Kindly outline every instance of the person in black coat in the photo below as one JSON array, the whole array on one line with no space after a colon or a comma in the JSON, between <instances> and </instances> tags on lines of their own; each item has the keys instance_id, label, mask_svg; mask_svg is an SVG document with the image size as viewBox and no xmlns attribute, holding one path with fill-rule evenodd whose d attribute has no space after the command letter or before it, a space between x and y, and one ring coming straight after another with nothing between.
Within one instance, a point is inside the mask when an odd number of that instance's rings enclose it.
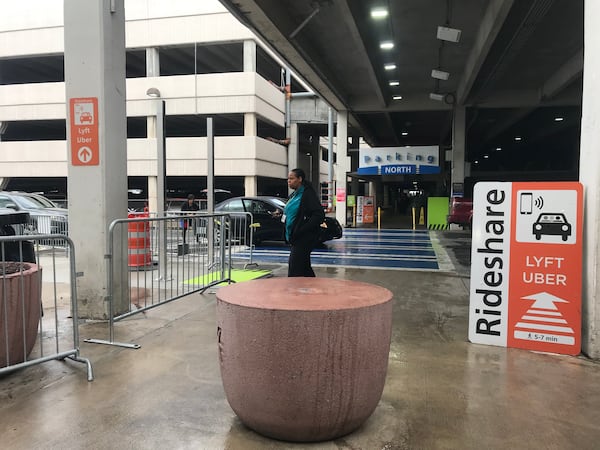
<instances>
[{"instance_id":1,"label":"person in black coat","mask_svg":"<svg viewBox=\"0 0 600 450\"><path fill-rule=\"evenodd\" d=\"M182 204L181 209L182 213L193 213L200 210L199 205L195 201L195 197L193 194L189 194L186 201ZM183 243L186 244L186 233L189 227L193 225L194 219L182 219L183 237Z\"/></svg>"},{"instance_id":2,"label":"person in black coat","mask_svg":"<svg viewBox=\"0 0 600 450\"><path fill-rule=\"evenodd\" d=\"M305 172L297 168L288 173L288 187L294 191L288 200L284 211L285 239L291 246L288 273L288 277L316 277L311 265L311 253L318 243L318 238L321 224L325 217L324 211L321 205L317 194L311 185L307 182Z\"/></svg>"}]
</instances>

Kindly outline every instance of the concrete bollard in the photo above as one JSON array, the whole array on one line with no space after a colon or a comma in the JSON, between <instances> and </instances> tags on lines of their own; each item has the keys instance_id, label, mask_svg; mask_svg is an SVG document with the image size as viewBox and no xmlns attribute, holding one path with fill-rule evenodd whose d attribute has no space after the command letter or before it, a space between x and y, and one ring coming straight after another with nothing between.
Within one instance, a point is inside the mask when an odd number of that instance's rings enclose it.
<instances>
[{"instance_id":1,"label":"concrete bollard","mask_svg":"<svg viewBox=\"0 0 600 450\"><path fill-rule=\"evenodd\" d=\"M386 376L391 335L392 313L392 292L381 287L364 283L326 278L271 278L230 285L217 291L217 310L219 353L222 380L229 404L244 424L263 435L287 441L310 442L334 439L354 431L371 415L380 400Z\"/></svg>"}]
</instances>

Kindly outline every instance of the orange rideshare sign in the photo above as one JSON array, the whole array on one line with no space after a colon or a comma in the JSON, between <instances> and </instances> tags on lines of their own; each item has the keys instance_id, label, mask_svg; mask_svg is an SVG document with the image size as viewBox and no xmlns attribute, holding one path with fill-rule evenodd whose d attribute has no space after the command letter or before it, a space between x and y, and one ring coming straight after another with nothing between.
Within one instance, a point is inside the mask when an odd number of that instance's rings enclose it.
<instances>
[{"instance_id":1,"label":"orange rideshare sign","mask_svg":"<svg viewBox=\"0 0 600 450\"><path fill-rule=\"evenodd\" d=\"M513 194L514 216L510 255L511 277L509 298L514 299L509 306L509 326L508 346L556 353L575 354L580 353L582 269L582 186L578 183L513 183Z\"/></svg>"},{"instance_id":2,"label":"orange rideshare sign","mask_svg":"<svg viewBox=\"0 0 600 450\"><path fill-rule=\"evenodd\" d=\"M98 100L95 96L90 98L71 98L69 102L70 112L71 161L72 165L77 166L88 166L99 165L98 110Z\"/></svg>"},{"instance_id":3,"label":"orange rideshare sign","mask_svg":"<svg viewBox=\"0 0 600 450\"><path fill-rule=\"evenodd\" d=\"M583 223L583 187L578 182L483 182L477 184L474 191L469 328L470 342L566 354L579 354L581 346L582 241Z\"/></svg>"}]
</instances>

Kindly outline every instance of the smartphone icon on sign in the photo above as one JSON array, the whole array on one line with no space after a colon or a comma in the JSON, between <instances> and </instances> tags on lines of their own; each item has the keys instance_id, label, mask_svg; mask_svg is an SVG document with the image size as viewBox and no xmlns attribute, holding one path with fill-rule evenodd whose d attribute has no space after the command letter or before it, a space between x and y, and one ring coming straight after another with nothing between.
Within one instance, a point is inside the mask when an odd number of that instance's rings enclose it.
<instances>
[{"instance_id":1,"label":"smartphone icon on sign","mask_svg":"<svg viewBox=\"0 0 600 450\"><path fill-rule=\"evenodd\" d=\"M525 192L520 194L520 213L523 214L532 214L533 204L532 193L528 192Z\"/></svg>"}]
</instances>

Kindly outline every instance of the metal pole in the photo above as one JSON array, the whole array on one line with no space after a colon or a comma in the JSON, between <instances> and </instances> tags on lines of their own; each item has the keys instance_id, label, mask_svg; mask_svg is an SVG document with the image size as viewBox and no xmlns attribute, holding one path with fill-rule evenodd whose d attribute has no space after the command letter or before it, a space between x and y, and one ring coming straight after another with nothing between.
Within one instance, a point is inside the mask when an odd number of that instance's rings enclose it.
<instances>
[{"instance_id":1,"label":"metal pole","mask_svg":"<svg viewBox=\"0 0 600 450\"><path fill-rule=\"evenodd\" d=\"M333 159L333 127L334 129L333 120L333 110L330 106L328 109L328 187L327 185L328 193L328 208L332 209L333 205Z\"/></svg>"},{"instance_id":2,"label":"metal pole","mask_svg":"<svg viewBox=\"0 0 600 450\"><path fill-rule=\"evenodd\" d=\"M211 215L214 211L214 141L213 118L208 116L206 124L207 124L207 212ZM214 228L214 216L208 220L207 234L208 242L208 256L209 264L212 264L213 260ZM221 235L220 244L221 246L225 245L225 221L221 219Z\"/></svg>"},{"instance_id":3,"label":"metal pole","mask_svg":"<svg viewBox=\"0 0 600 450\"><path fill-rule=\"evenodd\" d=\"M156 126L157 154L157 211L158 217L165 217L166 165L166 160L165 119L165 100L157 99ZM159 231L158 236L159 242L159 280L167 280L167 221L158 221Z\"/></svg>"}]
</instances>

